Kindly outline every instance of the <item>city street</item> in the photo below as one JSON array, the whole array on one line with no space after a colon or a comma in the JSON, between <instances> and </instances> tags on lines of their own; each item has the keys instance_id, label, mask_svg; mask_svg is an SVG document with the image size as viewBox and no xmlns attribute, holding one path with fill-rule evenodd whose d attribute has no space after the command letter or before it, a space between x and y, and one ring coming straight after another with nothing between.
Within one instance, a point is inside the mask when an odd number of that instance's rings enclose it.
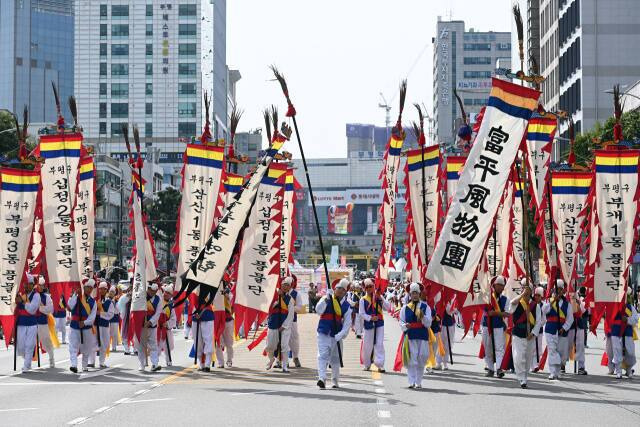
<instances>
[{"instance_id":1,"label":"city street","mask_svg":"<svg viewBox=\"0 0 640 427\"><path fill-rule=\"evenodd\" d=\"M316 385L316 347L315 338L316 314L300 315L302 369L291 368L291 374L265 370L266 359L261 356L262 345L249 353L244 340L235 343L234 368L202 373L197 372L187 357L192 341L185 341L180 330L175 336L174 366L153 374L137 372L137 358L117 352L108 359L109 368L78 375L70 374L67 349L65 345L56 351L57 369L48 369L48 359L43 357L43 368L27 374L12 373L12 348L0 350L0 414L3 425L139 425L142 418L145 425L277 425L296 425L325 426L339 421L345 425L531 425L606 425L631 426L640 423L639 381L618 380L606 375L606 368L599 366L604 342L602 338L590 336L586 367L591 375L585 377L566 374L560 382L548 382L546 373L533 375L527 390L522 390L510 373L503 379L485 378L482 361L477 358L479 338L456 339L453 367L448 371L427 374L421 390L408 390L405 374L391 372L400 333L398 322L387 316L385 336L387 373L363 372L359 362L359 342L352 333L346 341L340 389L319 390ZM573 373L573 364L569 363L566 370Z\"/></svg>"}]
</instances>

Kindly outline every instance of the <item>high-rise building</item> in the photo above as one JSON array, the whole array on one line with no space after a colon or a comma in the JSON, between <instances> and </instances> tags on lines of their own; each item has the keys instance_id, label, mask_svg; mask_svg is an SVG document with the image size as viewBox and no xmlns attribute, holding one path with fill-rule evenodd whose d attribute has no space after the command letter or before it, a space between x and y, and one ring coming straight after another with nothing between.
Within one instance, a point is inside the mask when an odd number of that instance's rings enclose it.
<instances>
[{"instance_id":1,"label":"high-rise building","mask_svg":"<svg viewBox=\"0 0 640 427\"><path fill-rule=\"evenodd\" d=\"M540 4L542 0L518 0L513 3L518 5L520 9L523 22L523 34L524 68L527 73L533 70L533 62L535 61L538 66L538 72L540 72ZM511 57L512 68L514 72L519 71L521 67L520 62L517 32L515 23L515 19L511 18L511 25L512 29L511 36L511 42L512 46Z\"/></svg>"},{"instance_id":2,"label":"high-rise building","mask_svg":"<svg viewBox=\"0 0 640 427\"><path fill-rule=\"evenodd\" d=\"M347 157L363 159L370 158L381 158L384 156L389 138L391 134L392 128L383 127L367 124L356 124L350 123L346 125L347 149ZM403 147L405 148L415 148L417 145L415 136L410 128L405 127L406 138ZM425 126L425 132L430 136L430 128L431 121L426 119ZM432 140L432 138L428 138L427 143Z\"/></svg>"},{"instance_id":3,"label":"high-rise building","mask_svg":"<svg viewBox=\"0 0 640 427\"><path fill-rule=\"evenodd\" d=\"M83 35L75 39L75 91L79 105L79 119L88 142L96 146L98 152L125 159L126 151L121 134L122 124L137 125L146 148L151 147L160 150L160 163L169 166L181 165L185 143L198 136L205 121L203 99L203 92L213 95L211 116L215 117L212 133L216 138L225 136L227 117L227 76L225 46L225 0L152 0L128 2L116 0L84 1L76 0L76 34Z\"/></svg>"},{"instance_id":4,"label":"high-rise building","mask_svg":"<svg viewBox=\"0 0 640 427\"><path fill-rule=\"evenodd\" d=\"M540 0L539 16L540 54L540 70L541 74L545 79L541 85L541 89L543 93L540 100L546 109L553 111L558 109L560 96L559 77L559 62L558 21L559 17L558 0Z\"/></svg>"},{"instance_id":5,"label":"high-rise building","mask_svg":"<svg viewBox=\"0 0 640 427\"><path fill-rule=\"evenodd\" d=\"M461 113L454 95L455 88L463 101L465 110L472 123L480 110L487 102L491 84L491 77L495 75L497 60L511 58L511 34L507 32L477 32L472 28L466 31L464 21L442 21L439 17L436 28L436 37L432 37L434 59L433 64L433 117L435 125L435 137L439 143L451 144L455 143L457 131L461 123Z\"/></svg>"},{"instance_id":6,"label":"high-rise building","mask_svg":"<svg viewBox=\"0 0 640 427\"><path fill-rule=\"evenodd\" d=\"M248 132L238 132L235 136L235 150L238 155L245 155L249 158L246 163L239 163L235 172L243 176L247 174L252 166L257 163L262 147L263 136L261 129L256 129Z\"/></svg>"},{"instance_id":7,"label":"high-rise building","mask_svg":"<svg viewBox=\"0 0 640 427\"><path fill-rule=\"evenodd\" d=\"M54 98L51 86L52 81L57 85L63 104L63 113L69 119L67 99L73 92L74 70L74 27L73 0L24 0L18 1L2 0L0 4L0 61L1 66L0 91L0 108L21 113L25 105L29 106L31 123L53 123L57 118Z\"/></svg>"}]
</instances>

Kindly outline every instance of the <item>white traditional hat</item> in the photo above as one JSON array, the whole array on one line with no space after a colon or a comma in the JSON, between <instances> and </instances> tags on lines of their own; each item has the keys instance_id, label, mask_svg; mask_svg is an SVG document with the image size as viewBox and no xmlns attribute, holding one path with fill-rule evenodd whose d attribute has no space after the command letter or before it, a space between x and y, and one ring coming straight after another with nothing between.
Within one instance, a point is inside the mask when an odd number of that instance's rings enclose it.
<instances>
[{"instance_id":1,"label":"white traditional hat","mask_svg":"<svg viewBox=\"0 0 640 427\"><path fill-rule=\"evenodd\" d=\"M101 281L98 286L99 289L108 289L108 285L107 282L103 281Z\"/></svg>"},{"instance_id":2,"label":"white traditional hat","mask_svg":"<svg viewBox=\"0 0 640 427\"><path fill-rule=\"evenodd\" d=\"M114 294L117 292L116 288L117 287L112 285L109 289L110 294L111 293L115 293Z\"/></svg>"},{"instance_id":3,"label":"white traditional hat","mask_svg":"<svg viewBox=\"0 0 640 427\"><path fill-rule=\"evenodd\" d=\"M492 284L505 285L506 283L504 276L500 275L498 275L494 277L493 278L491 281Z\"/></svg>"},{"instance_id":4,"label":"white traditional hat","mask_svg":"<svg viewBox=\"0 0 640 427\"><path fill-rule=\"evenodd\" d=\"M374 286L374 281L370 278L366 278L364 281L364 286L366 287L370 286Z\"/></svg>"},{"instance_id":5,"label":"white traditional hat","mask_svg":"<svg viewBox=\"0 0 640 427\"><path fill-rule=\"evenodd\" d=\"M154 291L158 290L158 285L156 283L152 283L148 285L147 288Z\"/></svg>"},{"instance_id":6,"label":"white traditional hat","mask_svg":"<svg viewBox=\"0 0 640 427\"><path fill-rule=\"evenodd\" d=\"M39 277L38 282L40 286L41 284L41 286L45 284L45 280L44 277L40 276L42 277Z\"/></svg>"},{"instance_id":7,"label":"white traditional hat","mask_svg":"<svg viewBox=\"0 0 640 427\"><path fill-rule=\"evenodd\" d=\"M565 288L565 284L564 280L560 279L557 279L556 282L556 286L559 288L563 289Z\"/></svg>"},{"instance_id":8,"label":"white traditional hat","mask_svg":"<svg viewBox=\"0 0 640 427\"><path fill-rule=\"evenodd\" d=\"M539 286L540 287L536 287L535 292L535 294L541 296L541 297L544 296L544 288Z\"/></svg>"},{"instance_id":9,"label":"white traditional hat","mask_svg":"<svg viewBox=\"0 0 640 427\"><path fill-rule=\"evenodd\" d=\"M173 285L169 284L163 287L163 292L171 294L173 294L174 290L174 289Z\"/></svg>"},{"instance_id":10,"label":"white traditional hat","mask_svg":"<svg viewBox=\"0 0 640 427\"><path fill-rule=\"evenodd\" d=\"M414 282L412 283L411 283L409 288L410 292L411 293L416 292L420 293L421 292L421 288L419 283Z\"/></svg>"},{"instance_id":11,"label":"white traditional hat","mask_svg":"<svg viewBox=\"0 0 640 427\"><path fill-rule=\"evenodd\" d=\"M87 280L86 281L83 286L85 287L89 287L94 288L95 286L95 280L91 278Z\"/></svg>"},{"instance_id":12,"label":"white traditional hat","mask_svg":"<svg viewBox=\"0 0 640 427\"><path fill-rule=\"evenodd\" d=\"M335 289L336 289L340 288L345 290L348 288L349 284L349 280L345 278L343 278L336 284Z\"/></svg>"},{"instance_id":13,"label":"white traditional hat","mask_svg":"<svg viewBox=\"0 0 640 427\"><path fill-rule=\"evenodd\" d=\"M293 282L293 278L290 276L286 276L282 281L283 284L286 284L291 285Z\"/></svg>"}]
</instances>

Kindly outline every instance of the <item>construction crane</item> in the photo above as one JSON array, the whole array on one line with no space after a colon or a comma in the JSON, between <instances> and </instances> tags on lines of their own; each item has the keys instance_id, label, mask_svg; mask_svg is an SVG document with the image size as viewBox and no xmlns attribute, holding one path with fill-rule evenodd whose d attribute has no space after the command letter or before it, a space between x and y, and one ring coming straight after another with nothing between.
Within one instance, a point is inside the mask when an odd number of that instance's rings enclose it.
<instances>
[{"instance_id":1,"label":"construction crane","mask_svg":"<svg viewBox=\"0 0 640 427\"><path fill-rule=\"evenodd\" d=\"M391 125L391 116L390 114L391 110L391 106L390 106L382 92L379 93L379 94L383 102L379 103L378 107L381 108L385 109L385 120L386 140L390 139L389 138L389 129Z\"/></svg>"}]
</instances>

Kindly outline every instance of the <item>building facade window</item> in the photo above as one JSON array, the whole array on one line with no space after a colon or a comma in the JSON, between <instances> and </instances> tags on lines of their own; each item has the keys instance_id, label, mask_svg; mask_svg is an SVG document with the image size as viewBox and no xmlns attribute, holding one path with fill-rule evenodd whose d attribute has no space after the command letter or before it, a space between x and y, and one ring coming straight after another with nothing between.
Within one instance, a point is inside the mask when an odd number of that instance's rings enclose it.
<instances>
[{"instance_id":1,"label":"building facade window","mask_svg":"<svg viewBox=\"0 0 640 427\"><path fill-rule=\"evenodd\" d=\"M100 76L106 76L107 74L107 63L100 63L99 66L99 72Z\"/></svg>"},{"instance_id":2,"label":"building facade window","mask_svg":"<svg viewBox=\"0 0 640 427\"><path fill-rule=\"evenodd\" d=\"M179 38L195 38L197 35L197 29L196 24L179 24Z\"/></svg>"},{"instance_id":3,"label":"building facade window","mask_svg":"<svg viewBox=\"0 0 640 427\"><path fill-rule=\"evenodd\" d=\"M106 135L107 131L106 132L107 126L106 122L99 122L99 134L102 135Z\"/></svg>"},{"instance_id":4,"label":"building facade window","mask_svg":"<svg viewBox=\"0 0 640 427\"><path fill-rule=\"evenodd\" d=\"M124 57L128 56L129 52L129 45L127 44L112 44L111 47L111 53L112 57Z\"/></svg>"},{"instance_id":5,"label":"building facade window","mask_svg":"<svg viewBox=\"0 0 640 427\"><path fill-rule=\"evenodd\" d=\"M196 115L196 103L194 102L182 102L178 103L178 116L181 117L195 117Z\"/></svg>"},{"instance_id":6,"label":"building facade window","mask_svg":"<svg viewBox=\"0 0 640 427\"><path fill-rule=\"evenodd\" d=\"M107 114L107 104L105 103L99 103L99 118L106 118Z\"/></svg>"},{"instance_id":7,"label":"building facade window","mask_svg":"<svg viewBox=\"0 0 640 427\"><path fill-rule=\"evenodd\" d=\"M153 5L151 4L147 4L146 7L146 17L152 17L153 15Z\"/></svg>"},{"instance_id":8,"label":"building facade window","mask_svg":"<svg viewBox=\"0 0 640 427\"><path fill-rule=\"evenodd\" d=\"M193 137L196 133L196 123L194 122L181 122L179 123L178 124L178 136L181 138L189 138Z\"/></svg>"},{"instance_id":9,"label":"building facade window","mask_svg":"<svg viewBox=\"0 0 640 427\"><path fill-rule=\"evenodd\" d=\"M128 104L126 103L112 103L111 106L111 118L128 118Z\"/></svg>"},{"instance_id":10,"label":"building facade window","mask_svg":"<svg viewBox=\"0 0 640 427\"><path fill-rule=\"evenodd\" d=\"M153 135L153 124L151 123L145 123L145 137L152 137Z\"/></svg>"},{"instance_id":11,"label":"building facade window","mask_svg":"<svg viewBox=\"0 0 640 427\"><path fill-rule=\"evenodd\" d=\"M127 24L112 24L112 28L111 35L113 37L119 37L123 38L129 36L129 25Z\"/></svg>"},{"instance_id":12,"label":"building facade window","mask_svg":"<svg viewBox=\"0 0 640 427\"><path fill-rule=\"evenodd\" d=\"M178 69L178 74L181 76L195 76L196 74L196 64L194 63L180 63Z\"/></svg>"},{"instance_id":13,"label":"building facade window","mask_svg":"<svg viewBox=\"0 0 640 427\"><path fill-rule=\"evenodd\" d=\"M185 56L189 57L197 55L196 54L196 44L194 43L182 43L180 44L179 45L179 56Z\"/></svg>"},{"instance_id":14,"label":"building facade window","mask_svg":"<svg viewBox=\"0 0 640 427\"><path fill-rule=\"evenodd\" d=\"M501 51L510 51L511 49L511 43L496 43L496 50Z\"/></svg>"},{"instance_id":15,"label":"building facade window","mask_svg":"<svg viewBox=\"0 0 640 427\"><path fill-rule=\"evenodd\" d=\"M179 83L178 86L178 95L181 96L186 96L195 95L196 93L196 84L194 83Z\"/></svg>"},{"instance_id":16,"label":"building facade window","mask_svg":"<svg viewBox=\"0 0 640 427\"><path fill-rule=\"evenodd\" d=\"M151 83L146 83L145 86L145 95L153 95L153 84Z\"/></svg>"},{"instance_id":17,"label":"building facade window","mask_svg":"<svg viewBox=\"0 0 640 427\"><path fill-rule=\"evenodd\" d=\"M112 14L112 19L128 18L129 14L129 6L127 5L112 5L111 16Z\"/></svg>"},{"instance_id":18,"label":"building facade window","mask_svg":"<svg viewBox=\"0 0 640 427\"><path fill-rule=\"evenodd\" d=\"M182 17L195 17L197 13L197 5L195 4L180 4L179 7L179 16Z\"/></svg>"},{"instance_id":19,"label":"building facade window","mask_svg":"<svg viewBox=\"0 0 640 427\"><path fill-rule=\"evenodd\" d=\"M146 51L146 56L153 56L153 45L151 44L146 44L145 53Z\"/></svg>"},{"instance_id":20,"label":"building facade window","mask_svg":"<svg viewBox=\"0 0 640 427\"><path fill-rule=\"evenodd\" d=\"M111 64L111 75L114 76L128 76L128 64Z\"/></svg>"},{"instance_id":21,"label":"building facade window","mask_svg":"<svg viewBox=\"0 0 640 427\"><path fill-rule=\"evenodd\" d=\"M107 94L107 83L100 83L99 86L99 95L102 96L106 96ZM106 74L106 67L105 69L105 76Z\"/></svg>"},{"instance_id":22,"label":"building facade window","mask_svg":"<svg viewBox=\"0 0 640 427\"><path fill-rule=\"evenodd\" d=\"M490 51L491 49L491 44L489 43L464 43L462 48L466 51Z\"/></svg>"},{"instance_id":23,"label":"building facade window","mask_svg":"<svg viewBox=\"0 0 640 427\"><path fill-rule=\"evenodd\" d=\"M146 27L145 33L146 37L152 37L153 35L153 24L146 24L145 29Z\"/></svg>"},{"instance_id":24,"label":"building facade window","mask_svg":"<svg viewBox=\"0 0 640 427\"><path fill-rule=\"evenodd\" d=\"M129 93L129 88L128 83L112 83L111 88L111 94L112 98L127 98Z\"/></svg>"},{"instance_id":25,"label":"building facade window","mask_svg":"<svg viewBox=\"0 0 640 427\"><path fill-rule=\"evenodd\" d=\"M101 4L100 7L100 19L102 20L106 20L108 16L107 17L108 12L107 5L105 4Z\"/></svg>"},{"instance_id":26,"label":"building facade window","mask_svg":"<svg viewBox=\"0 0 640 427\"><path fill-rule=\"evenodd\" d=\"M491 71L464 71L463 76L464 74L464 78L491 78Z\"/></svg>"},{"instance_id":27,"label":"building facade window","mask_svg":"<svg viewBox=\"0 0 640 427\"><path fill-rule=\"evenodd\" d=\"M100 57L107 57L108 48L107 47L107 43L100 43L100 48L99 53L100 51Z\"/></svg>"},{"instance_id":28,"label":"building facade window","mask_svg":"<svg viewBox=\"0 0 640 427\"><path fill-rule=\"evenodd\" d=\"M103 40L107 38L107 24L100 24L100 39Z\"/></svg>"},{"instance_id":29,"label":"building facade window","mask_svg":"<svg viewBox=\"0 0 640 427\"><path fill-rule=\"evenodd\" d=\"M124 123L113 123L112 121L111 126L111 136L122 136L122 127Z\"/></svg>"},{"instance_id":30,"label":"building facade window","mask_svg":"<svg viewBox=\"0 0 640 427\"><path fill-rule=\"evenodd\" d=\"M151 103L145 103L145 115L152 115L153 113L153 104Z\"/></svg>"},{"instance_id":31,"label":"building facade window","mask_svg":"<svg viewBox=\"0 0 640 427\"><path fill-rule=\"evenodd\" d=\"M145 64L145 74L146 76L150 76L153 75L153 64Z\"/></svg>"},{"instance_id":32,"label":"building facade window","mask_svg":"<svg viewBox=\"0 0 640 427\"><path fill-rule=\"evenodd\" d=\"M463 61L465 65L488 65L492 64L492 60L491 57L464 57Z\"/></svg>"}]
</instances>

